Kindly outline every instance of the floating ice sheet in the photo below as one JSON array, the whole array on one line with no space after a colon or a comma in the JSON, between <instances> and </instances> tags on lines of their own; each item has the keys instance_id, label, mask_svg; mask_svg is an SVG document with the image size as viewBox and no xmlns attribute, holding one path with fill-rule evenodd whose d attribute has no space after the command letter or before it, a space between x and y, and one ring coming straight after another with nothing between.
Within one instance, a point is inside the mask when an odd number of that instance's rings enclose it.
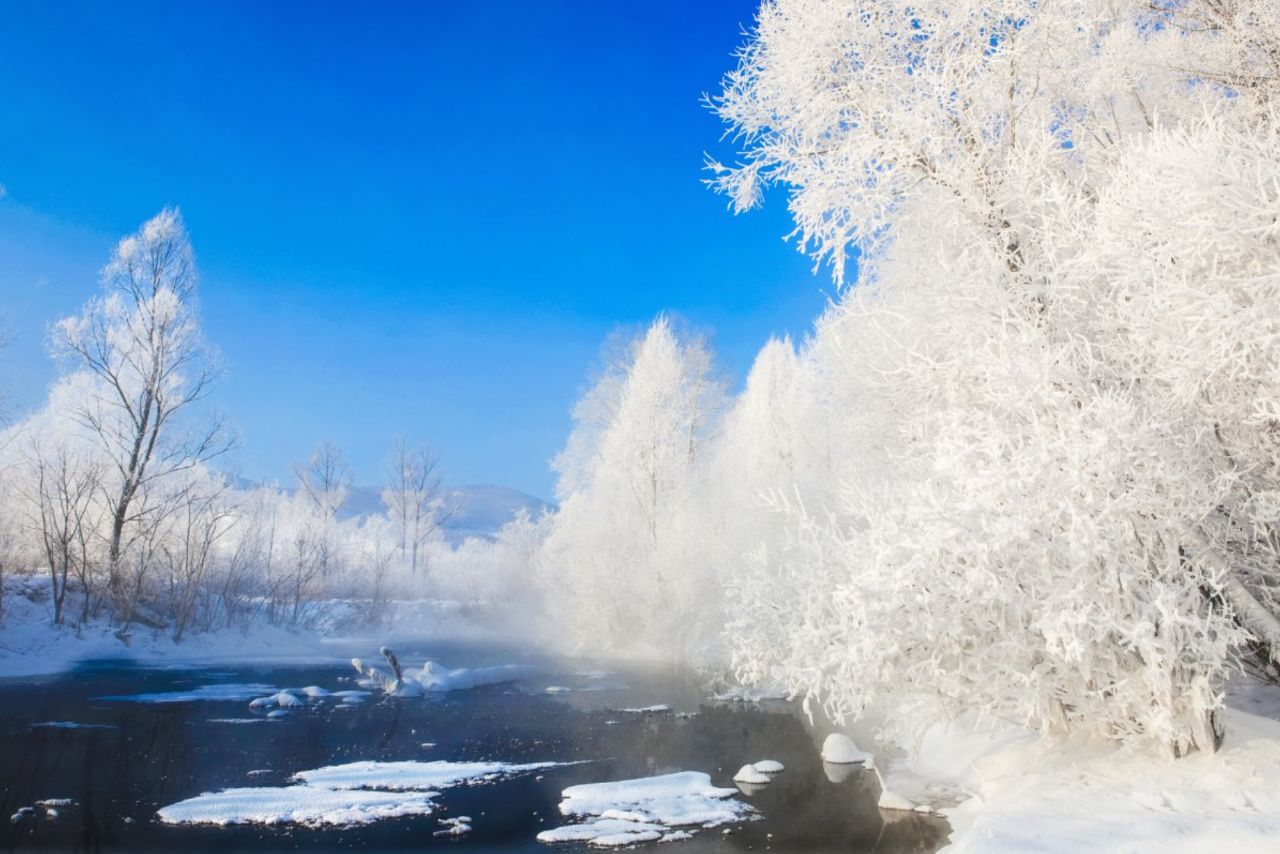
<instances>
[{"instance_id":1,"label":"floating ice sheet","mask_svg":"<svg viewBox=\"0 0 1280 854\"><path fill-rule=\"evenodd\" d=\"M291 779L296 785L277 787L241 787L203 794L159 809L158 816L163 823L224 825L241 824L297 824L320 827L363 824L387 818L432 814L440 791L453 786L493 781L562 764L551 762L518 765L495 762L454 763L450 762L386 762L362 761L298 772Z\"/></svg>"},{"instance_id":2,"label":"floating ice sheet","mask_svg":"<svg viewBox=\"0 0 1280 854\"><path fill-rule=\"evenodd\" d=\"M597 846L611 847L682 838L693 828L710 828L759 817L752 807L733 798L737 790L712 786L709 775L699 772L679 772L653 777L574 786L563 790L560 810L565 816L585 818L583 822L541 832L537 839L549 843L584 841Z\"/></svg>"}]
</instances>

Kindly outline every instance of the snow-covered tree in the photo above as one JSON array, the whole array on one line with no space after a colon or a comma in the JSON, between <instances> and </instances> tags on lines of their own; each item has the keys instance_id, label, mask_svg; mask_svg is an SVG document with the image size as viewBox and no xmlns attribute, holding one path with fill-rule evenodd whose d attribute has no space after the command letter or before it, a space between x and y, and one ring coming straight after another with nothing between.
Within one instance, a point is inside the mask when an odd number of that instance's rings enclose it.
<instances>
[{"instance_id":1,"label":"snow-covered tree","mask_svg":"<svg viewBox=\"0 0 1280 854\"><path fill-rule=\"evenodd\" d=\"M411 448L405 440L401 439L396 442L387 470L387 486L381 496L387 515L398 535L400 557L414 575L425 567L426 545L452 512L445 504L438 456L428 448Z\"/></svg>"},{"instance_id":2,"label":"snow-covered tree","mask_svg":"<svg viewBox=\"0 0 1280 854\"><path fill-rule=\"evenodd\" d=\"M843 278L848 255L860 252L860 281L819 324L811 347L814 390L830 427L835 504L816 508L784 500L785 535L754 550L749 570L735 580L734 650L744 679L776 681L853 715L886 694L927 690L953 706L1012 716L1042 728L1091 727L1118 737L1149 737L1181 750L1214 747L1222 680L1245 630L1268 652L1275 649L1274 462L1276 238L1275 8L1261 3L836 2L768 0L716 107L744 146L737 166L719 166L714 183L742 210L757 203L766 184L786 185L800 243Z\"/></svg>"},{"instance_id":3,"label":"snow-covered tree","mask_svg":"<svg viewBox=\"0 0 1280 854\"><path fill-rule=\"evenodd\" d=\"M589 444L570 439L569 448L591 448L590 455L572 466L574 490L561 489L562 503L541 559L558 628L564 628L571 642L608 642L631 650L652 649L686 652L706 639L694 637L693 628L704 626L692 609L705 607L705 567L697 556L701 543L695 525L697 486L706 467L705 449L722 405L724 388L713 372L710 353L699 340L681 341L666 318L659 318L634 345L622 374L604 378L609 393L588 392L587 400L613 399L604 425L588 421L579 428L599 433Z\"/></svg>"},{"instance_id":4,"label":"snow-covered tree","mask_svg":"<svg viewBox=\"0 0 1280 854\"><path fill-rule=\"evenodd\" d=\"M122 619L132 615L125 576L127 562L139 571L152 548L138 539L156 527L159 516L172 509L161 497L164 479L193 468L227 450L229 440L219 421L182 423L187 411L206 396L217 374L216 362L200 338L195 305L197 280L193 254L181 217L175 209L164 209L134 234L120 241L102 274L104 294L88 303L80 315L64 319L53 327L54 348L74 368L92 379L74 405L76 418L87 428L110 471L103 489L110 519L106 540L108 590ZM157 483L161 487L147 500L148 491Z\"/></svg>"}]
</instances>

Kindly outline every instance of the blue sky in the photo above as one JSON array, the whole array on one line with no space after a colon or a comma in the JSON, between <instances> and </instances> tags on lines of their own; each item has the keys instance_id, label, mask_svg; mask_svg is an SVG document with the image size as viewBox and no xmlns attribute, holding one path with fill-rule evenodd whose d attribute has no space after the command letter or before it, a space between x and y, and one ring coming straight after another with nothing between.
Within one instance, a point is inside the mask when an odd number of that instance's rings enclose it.
<instances>
[{"instance_id":1,"label":"blue sky","mask_svg":"<svg viewBox=\"0 0 1280 854\"><path fill-rule=\"evenodd\" d=\"M782 238L791 226L780 194L761 211L735 218L701 183L704 150L727 156L719 121L700 104L701 92L714 91L753 12L754 2L500 2L474 3L6 3L0 71L0 305L14 340L0 363L0 383L12 414L38 404L54 371L44 349L47 325L91 297L112 244L166 204L181 207L200 261L203 326L230 369L211 401L238 426L242 438L231 464L247 477L281 479L323 439L341 446L361 483L377 483L393 436L434 445L454 483L501 483L550 497L553 479L547 463L568 435L570 411L605 336L619 324L641 324L666 309L711 332L725 368L739 380L769 334L803 335L832 285Z\"/></svg>"}]
</instances>

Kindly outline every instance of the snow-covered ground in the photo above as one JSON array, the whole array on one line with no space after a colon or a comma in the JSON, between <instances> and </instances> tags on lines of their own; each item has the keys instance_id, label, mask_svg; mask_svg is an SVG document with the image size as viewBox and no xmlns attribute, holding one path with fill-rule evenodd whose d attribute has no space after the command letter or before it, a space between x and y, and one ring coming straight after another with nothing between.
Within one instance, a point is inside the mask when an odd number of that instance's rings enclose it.
<instances>
[{"instance_id":1,"label":"snow-covered ground","mask_svg":"<svg viewBox=\"0 0 1280 854\"><path fill-rule=\"evenodd\" d=\"M68 670L78 662L97 659L123 659L151 665L229 662L260 663L287 661L296 663L319 662L344 658L339 643L328 649L327 642L345 642L380 633L360 627L356 615L359 606L339 599L312 606L322 612L313 629L297 630L272 626L261 620L246 631L231 629L189 634L180 642L174 642L169 634L134 625L125 639L106 620L90 621L81 627L53 625L48 578L6 577L0 619L0 678L51 674ZM390 602L388 625L413 632L415 636L480 641L495 638L496 633L470 619L463 608L453 601L428 599Z\"/></svg>"},{"instance_id":2,"label":"snow-covered ground","mask_svg":"<svg viewBox=\"0 0 1280 854\"><path fill-rule=\"evenodd\" d=\"M888 790L914 804L939 804L954 828L946 854L985 852L1199 852L1222 851L1245 854L1280 851L1280 689L1243 682L1230 691L1226 739L1218 754L1196 754L1180 759L1101 741L1043 739L1017 727L973 729L956 725L931 727L922 734L914 760L891 765L885 777Z\"/></svg>"}]
</instances>

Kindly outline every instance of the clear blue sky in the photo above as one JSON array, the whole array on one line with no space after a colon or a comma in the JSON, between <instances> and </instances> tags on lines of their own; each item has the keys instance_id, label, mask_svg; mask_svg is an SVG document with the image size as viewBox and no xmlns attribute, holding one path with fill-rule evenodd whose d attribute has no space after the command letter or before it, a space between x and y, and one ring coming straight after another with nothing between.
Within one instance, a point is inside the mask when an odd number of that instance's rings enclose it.
<instances>
[{"instance_id":1,"label":"clear blue sky","mask_svg":"<svg viewBox=\"0 0 1280 854\"><path fill-rule=\"evenodd\" d=\"M735 218L701 183L703 151L727 155L718 120L700 104L700 93L715 90L756 4L747 0L704 2L502 2L371 4L315 2L5 3L0 48L0 308L15 339L0 363L0 387L17 413L40 402L54 371L44 350L47 325L91 297L112 244L166 204L183 209L202 271L201 310L207 336L221 351L231 371L212 399L242 432L232 465L248 478L282 478L323 439L343 447L360 483L377 483L393 436L434 444L453 483L502 483L549 497L554 480L547 463L568 434L570 411L604 338L617 324L640 324L666 309L712 331L725 368L739 379L769 334L803 335L831 287L782 237L791 227L780 194L761 212Z\"/></svg>"}]
</instances>

